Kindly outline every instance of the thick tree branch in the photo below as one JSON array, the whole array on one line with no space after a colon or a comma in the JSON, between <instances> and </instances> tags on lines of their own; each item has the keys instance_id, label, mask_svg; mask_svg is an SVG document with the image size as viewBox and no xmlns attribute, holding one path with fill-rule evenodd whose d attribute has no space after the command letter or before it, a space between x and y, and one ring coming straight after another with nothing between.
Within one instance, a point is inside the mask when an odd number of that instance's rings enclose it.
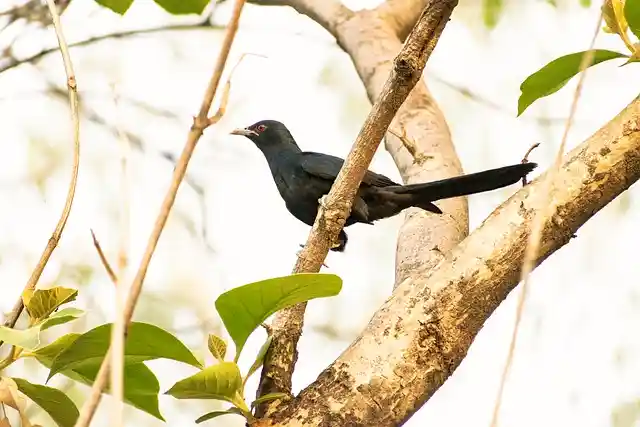
<instances>
[{"instance_id":1,"label":"thick tree branch","mask_svg":"<svg viewBox=\"0 0 640 427\"><path fill-rule=\"evenodd\" d=\"M394 31L400 40L404 41L410 32L424 7L425 1L415 0L388 0L377 7L377 12L381 17Z\"/></svg>"},{"instance_id":2,"label":"thick tree branch","mask_svg":"<svg viewBox=\"0 0 640 427\"><path fill-rule=\"evenodd\" d=\"M338 176L319 212L306 245L300 255L294 272L318 272L332 243L344 225L361 180L373 156L391 121L421 76L426 62L458 1L430 1L394 62L393 66ZM265 361L258 392L258 396L274 392L291 392L291 378L297 357L297 344L302 328L305 306L302 304L280 311L273 322L273 340ZM262 415L264 408L259 408L257 415ZM359 19L355 16L349 22Z\"/></svg>"},{"instance_id":3,"label":"thick tree branch","mask_svg":"<svg viewBox=\"0 0 640 427\"><path fill-rule=\"evenodd\" d=\"M464 358L470 345L484 322L517 284L532 220L539 205L543 175L519 191L497 209L463 242L447 254L445 260L431 271L427 278L405 280L395 291L393 295L375 314L367 327L348 349L293 401L281 408L259 426L299 426L304 419L304 426L342 425L383 427L399 425L413 413L442 385ZM640 178L640 96L613 119L583 143L565 156L563 165L553 180L551 214L545 219L537 265L571 240L571 236L592 216Z\"/></svg>"}]
</instances>

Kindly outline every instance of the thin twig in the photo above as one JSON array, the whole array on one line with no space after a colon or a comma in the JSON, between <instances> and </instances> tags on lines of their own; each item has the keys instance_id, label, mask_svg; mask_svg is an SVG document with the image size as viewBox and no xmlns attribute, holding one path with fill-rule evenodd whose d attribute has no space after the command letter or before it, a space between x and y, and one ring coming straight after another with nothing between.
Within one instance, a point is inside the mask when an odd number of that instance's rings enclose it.
<instances>
[{"instance_id":1,"label":"thin twig","mask_svg":"<svg viewBox=\"0 0 640 427\"><path fill-rule=\"evenodd\" d=\"M521 159L521 163L525 164L529 162L528 156L530 155L532 151L540 146L540 143L534 143L526 152L522 160ZM523 175L522 181L522 185L525 186L528 184L527 177Z\"/></svg>"},{"instance_id":2,"label":"thin twig","mask_svg":"<svg viewBox=\"0 0 640 427\"><path fill-rule=\"evenodd\" d=\"M531 224L531 229L524 255L523 266L521 273L522 289L519 296L515 320L506 362L502 374L499 389L492 416L491 427L497 427L499 413L506 381L513 359L517 342L519 327L522 316L530 274L534 267L540 246L540 242L544 225L553 208L551 193L554 179L561 166L569 131L571 127L577 108L586 74L587 67L592 64L595 54L594 45L602 23L603 15L601 10L589 48L582 57L579 70L580 74L577 86L575 90L569 114L559 148L557 152L554 164L548 171L541 185L539 209L537 209Z\"/></svg>"},{"instance_id":3,"label":"thin twig","mask_svg":"<svg viewBox=\"0 0 640 427\"><path fill-rule=\"evenodd\" d=\"M57 246L70 214L77 184L80 156L80 140L79 133L80 123L78 111L79 107L76 80L67 44L65 40L56 6L53 0L46 0L51 14L62 57L67 78L67 83L73 130L74 152L71 181L68 190L64 208L54 231L49 240L38 262L22 292L6 321L4 326L12 328L14 327L24 307L22 295L26 290L34 290L43 271L53 252ZM1 346L4 341L0 341Z\"/></svg>"},{"instance_id":4,"label":"thin twig","mask_svg":"<svg viewBox=\"0 0 640 427\"><path fill-rule=\"evenodd\" d=\"M110 278L116 287L118 283L118 279L115 273L107 259L103 251L99 242L94 233L93 229L90 229L93 241L94 246L100 258L101 262Z\"/></svg>"},{"instance_id":5,"label":"thin twig","mask_svg":"<svg viewBox=\"0 0 640 427\"><path fill-rule=\"evenodd\" d=\"M141 292L143 283L152 257L169 215L175 201L178 189L185 175L189 161L201 136L206 128L212 124L212 120L208 115L220 81L238 26L239 19L246 0L235 0L229 24L226 29L221 49L199 111L188 134L186 142L173 174L172 180L155 223L136 275L131 283L130 290L122 315L125 323L125 334L130 322L137 302ZM98 405L109 376L111 355L112 348L110 347L95 380L89 397L82 408L75 427L88 427ZM221 117L220 112L225 110L226 106L222 101L229 99L227 94L223 93L219 111L211 117Z\"/></svg>"}]
</instances>

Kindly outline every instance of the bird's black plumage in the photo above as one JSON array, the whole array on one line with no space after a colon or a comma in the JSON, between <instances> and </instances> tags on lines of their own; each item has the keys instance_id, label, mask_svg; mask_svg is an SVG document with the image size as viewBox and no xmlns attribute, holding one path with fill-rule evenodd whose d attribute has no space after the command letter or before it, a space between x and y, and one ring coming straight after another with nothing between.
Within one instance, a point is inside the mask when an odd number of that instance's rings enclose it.
<instances>
[{"instance_id":1,"label":"bird's black plumage","mask_svg":"<svg viewBox=\"0 0 640 427\"><path fill-rule=\"evenodd\" d=\"M342 158L320 153L302 151L285 125L280 122L272 120L264 120L242 129L235 129L231 134L244 136L252 140L265 156L277 188L290 213L305 224L312 226L316 218L320 198L328 193L344 162ZM345 227L357 223L371 224L375 221L393 216L410 207L417 207L438 214L443 213L433 202L438 200L468 195L497 189L516 183L536 167L535 163L523 163L513 165L431 182L405 185L398 184L387 177L370 171L366 172L354 201L351 213L346 222ZM339 245L331 250L343 251L347 242L347 234L342 230L339 236Z\"/></svg>"}]
</instances>

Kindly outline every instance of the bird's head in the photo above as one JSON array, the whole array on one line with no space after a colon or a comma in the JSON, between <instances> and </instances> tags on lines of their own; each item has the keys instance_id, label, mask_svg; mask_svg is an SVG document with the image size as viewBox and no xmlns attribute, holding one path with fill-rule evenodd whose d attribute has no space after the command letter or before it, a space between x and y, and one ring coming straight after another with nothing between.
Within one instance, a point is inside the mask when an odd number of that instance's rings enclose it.
<instances>
[{"instance_id":1,"label":"bird's head","mask_svg":"<svg viewBox=\"0 0 640 427\"><path fill-rule=\"evenodd\" d=\"M238 135L245 136L256 144L259 148L263 149L271 147L286 145L292 145L298 148L296 143L291 134L284 124L278 121L272 120L262 120L251 125L245 128L238 128L231 131L231 135Z\"/></svg>"}]
</instances>

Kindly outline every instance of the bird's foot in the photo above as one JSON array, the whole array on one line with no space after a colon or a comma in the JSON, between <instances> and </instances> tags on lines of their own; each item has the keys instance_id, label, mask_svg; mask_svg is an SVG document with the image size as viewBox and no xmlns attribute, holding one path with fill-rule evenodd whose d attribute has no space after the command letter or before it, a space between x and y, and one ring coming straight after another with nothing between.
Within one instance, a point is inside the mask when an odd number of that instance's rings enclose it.
<instances>
[{"instance_id":1,"label":"bird's foot","mask_svg":"<svg viewBox=\"0 0 640 427\"><path fill-rule=\"evenodd\" d=\"M301 249L295 253L299 257L302 251L302 249ZM323 261L322 266L324 266L325 268L329 268L329 266L325 263ZM302 248L304 248L305 245L303 244L298 245Z\"/></svg>"}]
</instances>

